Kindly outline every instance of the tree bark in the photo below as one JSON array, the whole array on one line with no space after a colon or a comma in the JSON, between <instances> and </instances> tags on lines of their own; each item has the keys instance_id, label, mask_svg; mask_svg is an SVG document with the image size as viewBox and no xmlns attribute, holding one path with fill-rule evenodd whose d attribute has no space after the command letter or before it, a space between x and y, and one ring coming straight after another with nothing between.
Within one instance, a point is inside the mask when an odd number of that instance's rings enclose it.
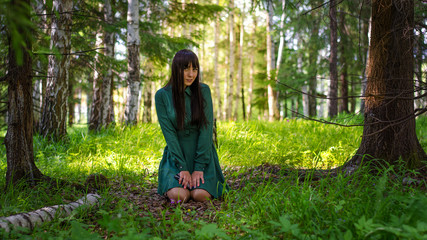
<instances>
[{"instance_id":1,"label":"tree bark","mask_svg":"<svg viewBox=\"0 0 427 240\"><path fill-rule=\"evenodd\" d=\"M218 71L218 64L219 52L218 48L220 31L220 13L217 13L215 21L214 34L214 73L213 86L215 90L217 104L216 115L217 119L221 119L221 111L222 107L221 102L220 83ZM217 0L216 4L219 5L219 0Z\"/></svg>"},{"instance_id":2,"label":"tree bark","mask_svg":"<svg viewBox=\"0 0 427 240\"><path fill-rule=\"evenodd\" d=\"M340 20L341 18L340 25L341 38L340 45L340 60L341 58L340 64L341 68L340 79L340 97L339 112L342 113L349 113L348 105L349 101L348 96L348 88L347 69L346 52L345 50L348 43L347 39L348 35L345 24L345 14L343 11L340 15Z\"/></svg>"},{"instance_id":3,"label":"tree bark","mask_svg":"<svg viewBox=\"0 0 427 240\"><path fill-rule=\"evenodd\" d=\"M271 37L272 33L273 23L273 16L274 14L273 9L272 2L266 2L267 36L267 54L266 58L267 62L267 78L268 84L267 88L268 98L268 117L269 121L278 120L279 118L279 111L277 107L277 94L275 88L276 84L272 75L274 72L275 64L274 45Z\"/></svg>"},{"instance_id":4,"label":"tree bark","mask_svg":"<svg viewBox=\"0 0 427 240\"><path fill-rule=\"evenodd\" d=\"M6 155L7 159L6 186L16 183L23 180L35 185L37 180L44 177L36 166L34 161L33 142L33 111L32 109L33 103L31 94L32 90L32 61L30 52L32 47L31 36L31 30L28 26L22 25L17 25L17 31L20 33L24 43L20 43L15 34L8 35L9 41L8 70L6 77L8 85L8 110L7 123L8 127L5 139ZM18 16L30 21L29 0L12 0L10 4L13 12L18 13L23 13L23 16ZM19 49L14 45L19 43Z\"/></svg>"},{"instance_id":5,"label":"tree bark","mask_svg":"<svg viewBox=\"0 0 427 240\"><path fill-rule=\"evenodd\" d=\"M96 131L100 130L102 125L101 122L101 115L102 97L101 93L102 89L102 83L103 77L102 72L103 72L101 64L101 56L99 55L104 55L104 50L101 49L103 44L103 39L102 35L105 30L101 27L100 25L96 34L96 39L95 48L98 49L94 59L94 65L93 69L94 69L92 89L92 97L91 112L89 120L89 131ZM102 11L104 7L100 2L99 6L99 10Z\"/></svg>"},{"instance_id":6,"label":"tree bark","mask_svg":"<svg viewBox=\"0 0 427 240\"><path fill-rule=\"evenodd\" d=\"M246 116L245 116L243 88L243 58L244 60L243 53L244 37L245 15L245 3L243 3L243 8L241 11L241 18L239 46L239 54L238 73L237 86L236 90L236 94L234 119L237 120L238 119L239 101L241 101L242 107L243 120L245 120Z\"/></svg>"},{"instance_id":7,"label":"tree bark","mask_svg":"<svg viewBox=\"0 0 427 240\"><path fill-rule=\"evenodd\" d=\"M308 49L309 53L308 60L309 64L308 69L308 96L303 96L304 99L306 99L306 104L308 108L308 116L312 117L316 117L317 113L317 78L318 56L319 52L318 48L319 34L319 28L320 22L318 14L315 10L311 13L312 25L311 32L311 36L309 40L309 45ZM312 7L318 6L318 1L312 3ZM299 61L302 62L302 59ZM301 69L301 67L298 68Z\"/></svg>"},{"instance_id":8,"label":"tree bark","mask_svg":"<svg viewBox=\"0 0 427 240\"><path fill-rule=\"evenodd\" d=\"M250 120L252 116L252 102L253 96L254 76L254 62L255 54L250 54L250 67L249 78L248 99L247 110L248 120ZM257 22L256 17L253 13L252 18L254 22L253 25L253 31L251 35L251 39L249 43L249 50L253 53L257 52L255 51L256 47L255 48L256 42L256 34Z\"/></svg>"},{"instance_id":9,"label":"tree bark","mask_svg":"<svg viewBox=\"0 0 427 240\"><path fill-rule=\"evenodd\" d=\"M42 107L44 86L46 85L46 78L39 75L44 75L41 73L45 73L47 69L45 63L44 65L39 57L36 61L35 66L36 70L35 74L37 77L35 80L33 91L33 121L34 121L33 125L34 131L38 131L40 128L40 123ZM38 16L40 16L37 26L39 29L38 31L44 35L46 32L47 27L46 18L46 13L45 4L43 0L35 0L34 3L33 9ZM42 40L38 40L40 45L44 45L44 42ZM38 36L37 39L41 39L45 36Z\"/></svg>"},{"instance_id":10,"label":"tree bark","mask_svg":"<svg viewBox=\"0 0 427 240\"><path fill-rule=\"evenodd\" d=\"M337 61L337 26L336 5L336 1L334 0L329 1L330 9L329 13L330 21L330 60L329 58L330 66L329 64L330 72L330 81L328 97L329 97L328 112L329 117L331 118L337 115L338 111L338 103L337 99L338 95L338 84Z\"/></svg>"},{"instance_id":11,"label":"tree bark","mask_svg":"<svg viewBox=\"0 0 427 240\"><path fill-rule=\"evenodd\" d=\"M56 14L52 14L51 35L51 49L56 49L59 54L49 56L47 88L43 107L40 132L42 136L50 138L53 140L60 140L66 137L67 131L66 125L67 119L68 78L69 73L71 40L72 13L73 4L73 0L53 0L53 10Z\"/></svg>"},{"instance_id":12,"label":"tree bark","mask_svg":"<svg viewBox=\"0 0 427 240\"><path fill-rule=\"evenodd\" d=\"M373 163L379 165L382 159L392 165L398 164L401 158L407 168L416 168L424 165L423 161L427 160L427 156L417 138L415 128L415 117L417 113L414 109L414 59L413 52L414 4L413 0L394 1L390 0L373 0L372 5L372 18L371 41L367 70L368 79L366 92L364 117L365 121L361 144L355 156L344 166L346 170L351 170L358 166L364 161L373 159Z\"/></svg>"},{"instance_id":13,"label":"tree bark","mask_svg":"<svg viewBox=\"0 0 427 240\"><path fill-rule=\"evenodd\" d=\"M234 19L234 0L229 0L229 7L230 11L229 16L229 59L228 67L229 65L228 80L227 78L228 83L225 89L226 93L226 101L224 102L224 106L226 109L226 114L225 119L227 120L231 120L232 116L233 102L233 93L234 75L234 71L235 57L234 53L235 47L235 42Z\"/></svg>"},{"instance_id":14,"label":"tree bark","mask_svg":"<svg viewBox=\"0 0 427 240\"><path fill-rule=\"evenodd\" d=\"M127 34L128 64L128 76L127 81L128 85L126 106L124 119L127 125L133 125L137 123L138 109L138 100L140 89L140 61L139 50L140 46L139 25L139 0L128 0L128 14L127 19L128 23Z\"/></svg>"},{"instance_id":15,"label":"tree bark","mask_svg":"<svg viewBox=\"0 0 427 240\"><path fill-rule=\"evenodd\" d=\"M112 65L112 61L114 58L114 33L107 30L104 33L104 40L105 54L106 60L104 64L105 66L105 73L103 76L101 95L101 127L108 127L114 120L113 88L113 84ZM113 24L113 13L111 4L111 0L104 0L104 19L108 25Z\"/></svg>"},{"instance_id":16,"label":"tree bark","mask_svg":"<svg viewBox=\"0 0 427 240\"><path fill-rule=\"evenodd\" d=\"M32 230L37 226L50 221L56 218L63 217L63 218L71 215L73 211L82 206L90 206L98 204L99 200L101 197L97 194L87 194L86 196L74 202L67 204L56 205L39 209L32 212L13 215L8 217L4 217L0 218L0 227L6 230L6 232L10 232L11 228L17 227L21 227L28 228Z\"/></svg>"}]
</instances>

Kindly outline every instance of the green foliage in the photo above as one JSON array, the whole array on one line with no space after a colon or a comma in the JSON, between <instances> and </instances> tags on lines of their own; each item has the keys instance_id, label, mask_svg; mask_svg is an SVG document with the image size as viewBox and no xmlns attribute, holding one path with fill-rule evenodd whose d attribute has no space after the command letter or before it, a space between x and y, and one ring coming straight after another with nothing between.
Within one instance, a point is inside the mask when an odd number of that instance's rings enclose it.
<instances>
[{"instance_id":1,"label":"green foliage","mask_svg":"<svg viewBox=\"0 0 427 240\"><path fill-rule=\"evenodd\" d=\"M109 190L102 192L103 204L97 209L85 209L80 213L45 224L32 231L15 230L3 236L16 239L185 239L424 239L427 232L427 199L425 192L426 182L421 182L416 185L405 183L405 178L411 173L391 167L373 174L363 167L350 177L342 174L335 177L327 176L316 180L313 171L307 170L305 178L301 179L296 172L288 170L294 168L328 168L340 165L353 155L359 144L361 128L344 128L301 120L286 120L282 122L267 123L255 121L234 123L222 122L218 123L219 156L226 177L232 188L214 211L202 213L210 217L198 220L198 209L186 209L185 204L153 210L158 216L142 210L136 203L125 197L113 196ZM111 179L120 179L124 193L126 184L132 183L144 189L157 184L156 174L165 144L158 124L143 124L131 127L118 126L96 133L88 133L86 128L70 128L68 142L50 143L36 135L34 146L37 166L47 175L76 182L83 182L86 176L92 173L102 173ZM20 186L12 187L0 196L0 217L76 200L81 196L69 187L50 189L42 185L35 188ZM417 122L417 132L423 147L427 149L426 118L419 118ZM285 170L273 173L256 171L251 167L263 164L278 164ZM0 149L0 174L4 176L6 169L5 149L3 145ZM341 116L341 123L358 120L346 120ZM5 178L1 178L0 186L4 186ZM134 194L143 194L136 188Z\"/></svg>"}]
</instances>

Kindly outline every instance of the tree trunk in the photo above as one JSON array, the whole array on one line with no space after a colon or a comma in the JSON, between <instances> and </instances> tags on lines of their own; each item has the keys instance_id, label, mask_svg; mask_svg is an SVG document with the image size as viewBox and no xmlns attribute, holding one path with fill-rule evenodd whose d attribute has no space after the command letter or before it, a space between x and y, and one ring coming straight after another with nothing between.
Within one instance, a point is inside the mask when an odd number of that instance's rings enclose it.
<instances>
[{"instance_id":1,"label":"tree trunk","mask_svg":"<svg viewBox=\"0 0 427 240\"><path fill-rule=\"evenodd\" d=\"M67 132L66 126L67 118L68 79L68 74L70 62L71 32L72 20L71 20L73 4L73 0L53 0L53 10L56 14L52 14L51 34L51 49L56 49L59 54L49 56L47 88L43 107L40 133L44 136L56 140L60 140L66 136Z\"/></svg>"},{"instance_id":2,"label":"tree trunk","mask_svg":"<svg viewBox=\"0 0 427 240\"><path fill-rule=\"evenodd\" d=\"M341 36L340 47L340 53L341 51L340 59L341 59L340 63L341 67L340 82L340 97L339 112L342 113L347 113L349 112L348 105L348 88L347 69L348 69L346 61L346 55L345 50L348 43L347 39L348 35L346 30L345 21L345 14L343 11L340 15L341 20L340 23Z\"/></svg>"},{"instance_id":3,"label":"tree trunk","mask_svg":"<svg viewBox=\"0 0 427 240\"><path fill-rule=\"evenodd\" d=\"M237 86L236 90L235 107L234 119L237 120L238 118L239 101L241 101L242 105L243 112L242 113L244 114L245 110L244 112L243 87L243 52L244 36L245 16L245 3L243 3L243 8L241 11L241 18L239 46L239 54L238 73ZM243 115L243 118L245 120L246 115Z\"/></svg>"},{"instance_id":4,"label":"tree trunk","mask_svg":"<svg viewBox=\"0 0 427 240\"><path fill-rule=\"evenodd\" d=\"M128 125L132 125L137 123L138 109L138 100L140 89L140 62L139 49L140 45L139 28L139 0L128 0L128 15L127 19L128 23L127 34L128 64L128 73L129 75L127 79L128 86L127 95L127 99L125 113L125 123Z\"/></svg>"},{"instance_id":5,"label":"tree trunk","mask_svg":"<svg viewBox=\"0 0 427 240\"><path fill-rule=\"evenodd\" d=\"M30 51L32 47L31 38L31 29L23 24L17 25L15 30L22 35L21 36L24 42L20 43L15 34L9 35L8 71L6 77L8 85L8 110L7 123L8 127L5 139L6 154L7 160L6 185L15 184L21 180L24 180L33 184L43 176L36 166L34 161L33 144L33 112L32 108L33 104L31 93L32 89L32 60ZM24 21L30 21L29 0L12 0L10 4L12 12L23 14L18 17L26 20ZM18 47L12 45L19 43Z\"/></svg>"},{"instance_id":6,"label":"tree trunk","mask_svg":"<svg viewBox=\"0 0 427 240\"><path fill-rule=\"evenodd\" d=\"M250 120L252 116L252 103L253 95L254 75L254 62L255 54L256 36L257 21L255 16L253 14L252 17L254 22L253 27L253 31L251 35L251 39L249 43L250 44L249 49L253 54L250 54L250 66L249 79L248 98L247 110L248 120Z\"/></svg>"},{"instance_id":7,"label":"tree trunk","mask_svg":"<svg viewBox=\"0 0 427 240\"><path fill-rule=\"evenodd\" d=\"M36 69L35 74L37 77L35 80L33 91L33 121L34 121L33 125L34 131L38 131L40 128L40 122L42 106L43 96L43 82L46 82L46 78L39 75L46 75L46 71L47 69L45 65L39 58L36 60L35 67ZM36 14L40 17L37 26L39 28L39 32L45 33L47 28L46 19L46 13L45 4L43 0L37 0L33 2L35 4L33 8ZM39 45L44 45L42 40L39 40ZM41 39L45 36L38 36L37 39Z\"/></svg>"},{"instance_id":8,"label":"tree trunk","mask_svg":"<svg viewBox=\"0 0 427 240\"><path fill-rule=\"evenodd\" d=\"M309 64L308 69L308 95L302 97L306 99L306 104L308 108L308 113L307 111L308 116L312 117L316 117L317 113L317 71L318 63L317 65L319 50L318 51L319 32L319 28L320 22L318 14L316 11L313 11L311 17L312 21L311 36L309 40L308 55L308 60ZM312 7L316 7L319 2L312 3ZM302 67L297 68L301 69ZM302 60L299 61L302 62Z\"/></svg>"},{"instance_id":9,"label":"tree trunk","mask_svg":"<svg viewBox=\"0 0 427 240\"><path fill-rule=\"evenodd\" d=\"M330 78L329 93L328 95L329 99L328 114L330 118L336 116L338 112L338 103L337 99L338 95L338 85L337 62L337 28L336 5L336 1L334 0L329 1L330 9L329 13L330 21L330 60L329 58L330 64L329 66L330 70Z\"/></svg>"},{"instance_id":10,"label":"tree trunk","mask_svg":"<svg viewBox=\"0 0 427 240\"><path fill-rule=\"evenodd\" d=\"M102 97L101 92L103 76L102 75L103 70L102 69L100 55L104 55L104 50L101 49L103 44L103 39L102 34L103 36L104 29L100 26L96 34L96 39L95 48L98 49L94 59L94 65L93 69L94 69L92 89L92 96L91 113L89 119L89 131L97 131L101 129L101 101ZM100 12L104 8L102 3L99 7Z\"/></svg>"},{"instance_id":11,"label":"tree trunk","mask_svg":"<svg viewBox=\"0 0 427 240\"><path fill-rule=\"evenodd\" d=\"M274 10L273 9L272 2L266 2L267 30L267 69L267 78L268 84L267 88L268 98L268 117L269 121L278 120L279 118L279 112L277 106L277 96L276 91L273 86L277 86L272 75L275 71L274 70L275 64L274 47L273 42L271 37L272 33L273 21Z\"/></svg>"},{"instance_id":12,"label":"tree trunk","mask_svg":"<svg viewBox=\"0 0 427 240\"><path fill-rule=\"evenodd\" d=\"M74 93L74 81L71 77L68 84L68 107L68 126L71 128L75 120L75 114L74 110L75 102L73 91Z\"/></svg>"},{"instance_id":13,"label":"tree trunk","mask_svg":"<svg viewBox=\"0 0 427 240\"><path fill-rule=\"evenodd\" d=\"M105 54L106 60L104 64L105 66L105 73L103 77L102 85L101 98L101 123L102 127L108 127L114 120L113 87L113 83L112 66L112 62L114 58L114 33L107 30L104 33L104 40ZM104 0L104 18L107 24L113 24L113 13L111 4L111 0Z\"/></svg>"},{"instance_id":14,"label":"tree trunk","mask_svg":"<svg viewBox=\"0 0 427 240\"><path fill-rule=\"evenodd\" d=\"M213 86L215 90L216 97L217 103L216 115L217 119L221 119L221 110L222 108L221 103L220 82L219 76L218 73L218 63L219 53L218 46L219 42L220 26L220 13L217 13L215 22L214 35L214 73ZM217 5L219 5L219 0L217 0Z\"/></svg>"},{"instance_id":15,"label":"tree trunk","mask_svg":"<svg viewBox=\"0 0 427 240\"><path fill-rule=\"evenodd\" d=\"M416 168L426 164L421 161L427 160L427 156L416 137L415 124L414 97L413 69L414 65L413 47L414 7L414 0L403 0L399 1L387 0L373 0L372 5L372 19L371 42L367 70L368 77L364 117L365 121L361 144L355 156L344 166L346 170L352 170L363 162L374 158L374 163L380 164L381 159L393 165L399 163L399 159L403 160L407 168Z\"/></svg>"},{"instance_id":16,"label":"tree trunk","mask_svg":"<svg viewBox=\"0 0 427 240\"><path fill-rule=\"evenodd\" d=\"M10 232L11 228L17 227L21 227L28 228L32 230L36 227L57 218L70 216L73 212L75 210L83 205L89 207L98 204L99 200L101 197L97 194L87 194L87 195L74 202L67 204L56 205L39 209L32 212L18 214L7 217L0 217L0 228L4 228L6 232Z\"/></svg>"},{"instance_id":17,"label":"tree trunk","mask_svg":"<svg viewBox=\"0 0 427 240\"><path fill-rule=\"evenodd\" d=\"M228 81L227 85L224 90L226 91L226 98L224 104L226 114L225 117L226 120L231 120L232 115L233 103L233 91L234 65L235 61L234 60L235 39L234 24L234 0L229 0L229 7L230 11L229 16L229 55L228 60L229 60L228 64L229 68L228 77L227 81Z\"/></svg>"},{"instance_id":18,"label":"tree trunk","mask_svg":"<svg viewBox=\"0 0 427 240\"><path fill-rule=\"evenodd\" d=\"M365 67L362 71L361 93L362 99L361 97L360 112L364 112L365 105L365 101L364 98L366 89L367 81L368 81L366 77L366 66L368 66L368 60L370 44L370 39L369 39L371 27L371 17L369 16L371 11L370 7L370 4L366 4L362 6L362 30L361 43L362 47L361 49L362 55L362 59L363 59L365 63ZM362 4L364 3L362 0Z\"/></svg>"},{"instance_id":19,"label":"tree trunk","mask_svg":"<svg viewBox=\"0 0 427 240\"><path fill-rule=\"evenodd\" d=\"M152 95L153 81L151 80L153 76L153 71L154 65L150 62L148 62L146 68L145 74L147 77L145 81L143 93L144 108L143 115L143 122L149 123L152 122L151 112L152 106Z\"/></svg>"}]
</instances>

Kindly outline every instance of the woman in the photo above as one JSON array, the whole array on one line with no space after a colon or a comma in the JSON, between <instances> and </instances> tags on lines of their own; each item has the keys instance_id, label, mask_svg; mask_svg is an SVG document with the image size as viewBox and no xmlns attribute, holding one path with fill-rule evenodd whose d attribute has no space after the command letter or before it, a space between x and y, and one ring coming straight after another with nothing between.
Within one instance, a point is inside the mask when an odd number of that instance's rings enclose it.
<instances>
[{"instance_id":1,"label":"woman","mask_svg":"<svg viewBox=\"0 0 427 240\"><path fill-rule=\"evenodd\" d=\"M158 90L155 96L155 102L158 119L167 145L164 150L163 157L159 166L158 189L158 194L166 194L172 203L177 202L187 202L190 198L196 201L204 201L211 198L219 198L227 188L219 163L217 153L212 141L213 125L213 111L211 94L208 85L199 82L199 63L196 54L189 50L185 49L177 52L172 62L172 73L169 81L166 86Z\"/></svg>"}]
</instances>

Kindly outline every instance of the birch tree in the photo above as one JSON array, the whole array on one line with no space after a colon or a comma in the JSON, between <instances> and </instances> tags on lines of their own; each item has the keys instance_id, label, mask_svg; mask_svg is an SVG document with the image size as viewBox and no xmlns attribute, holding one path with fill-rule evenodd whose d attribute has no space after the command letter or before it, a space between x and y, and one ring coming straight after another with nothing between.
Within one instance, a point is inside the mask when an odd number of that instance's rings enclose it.
<instances>
[{"instance_id":1,"label":"birch tree","mask_svg":"<svg viewBox=\"0 0 427 240\"><path fill-rule=\"evenodd\" d=\"M105 73L103 76L101 96L101 123L102 127L106 127L114 121L114 116L113 92L113 88L112 61L114 57L114 32L107 30L104 33L104 44L106 61L105 62ZM112 9L111 0L104 0L104 19L107 25L113 25L113 13Z\"/></svg>"},{"instance_id":2,"label":"birch tree","mask_svg":"<svg viewBox=\"0 0 427 240\"><path fill-rule=\"evenodd\" d=\"M53 11L51 25L51 49L58 53L49 56L48 65L48 76L46 93L43 107L40 132L42 136L51 138L54 140L59 140L66 137L67 131L66 125L67 117L68 80L69 76L68 72L70 64L71 34L73 0L53 0Z\"/></svg>"},{"instance_id":3,"label":"birch tree","mask_svg":"<svg viewBox=\"0 0 427 240\"><path fill-rule=\"evenodd\" d=\"M226 114L225 117L226 120L230 120L232 116L233 102L233 93L234 71L234 67L235 59L234 61L235 56L234 55L235 43L234 20L234 0L229 0L229 45L228 66L229 68L228 77L225 83L225 87L224 89L226 96L224 100L224 106Z\"/></svg>"},{"instance_id":4,"label":"birch tree","mask_svg":"<svg viewBox=\"0 0 427 240\"><path fill-rule=\"evenodd\" d=\"M277 106L277 97L276 92L274 88L276 84L272 75L275 71L274 72L275 64L275 60L274 47L272 39L273 17L274 16L273 7L272 3L267 1L266 3L267 35L267 52L266 56L267 68L267 78L268 84L267 88L268 92L268 117L269 121L278 120L279 118L279 112Z\"/></svg>"},{"instance_id":5,"label":"birch tree","mask_svg":"<svg viewBox=\"0 0 427 240\"><path fill-rule=\"evenodd\" d=\"M217 13L216 16L215 20L214 35L214 74L213 85L217 99L217 106L216 110L217 112L216 117L221 120L221 110L222 108L221 103L220 82L219 76L218 73L218 64L219 52L218 47L219 43L220 27L220 13ZM219 0L217 0L216 2L218 6L219 4Z\"/></svg>"},{"instance_id":6,"label":"birch tree","mask_svg":"<svg viewBox=\"0 0 427 240\"><path fill-rule=\"evenodd\" d=\"M138 98L140 90L140 61L139 50L140 46L139 25L139 0L128 0L127 25L127 39L128 61L128 76L127 81L128 85L127 96L127 100L125 110L124 120L127 125L132 124L136 124L137 120L138 112Z\"/></svg>"},{"instance_id":7,"label":"birch tree","mask_svg":"<svg viewBox=\"0 0 427 240\"><path fill-rule=\"evenodd\" d=\"M94 59L93 85L92 100L90 115L89 122L89 130L93 131L95 130L99 130L101 126L101 100L102 96L101 93L102 79L103 81L101 62L100 57L105 53L102 47L103 43L103 37L102 37L104 30L100 24L96 33L96 39L95 48L98 49ZM99 10L102 11L104 7L102 3L99 3Z\"/></svg>"},{"instance_id":8,"label":"birch tree","mask_svg":"<svg viewBox=\"0 0 427 240\"><path fill-rule=\"evenodd\" d=\"M238 71L238 75L236 93L234 120L238 120L239 101L241 101L243 119L247 118L246 117L245 112L244 95L243 86L243 60L244 58L243 53L244 37L245 15L245 1L241 10L240 16L241 14L241 19L239 41L239 56Z\"/></svg>"},{"instance_id":9,"label":"birch tree","mask_svg":"<svg viewBox=\"0 0 427 240\"><path fill-rule=\"evenodd\" d=\"M329 1L330 9L329 13L330 23L330 60L329 58L330 66L330 80L329 91L328 95L329 99L328 114L331 118L337 115L338 109L337 99L338 85L337 61L337 26L336 5L336 1L334 0Z\"/></svg>"},{"instance_id":10,"label":"birch tree","mask_svg":"<svg viewBox=\"0 0 427 240\"><path fill-rule=\"evenodd\" d=\"M252 104L253 98L254 78L254 73L255 75L254 66L254 62L255 54L250 54L250 63L249 67L250 67L249 77L248 98L247 111L248 119L251 119L252 115ZM257 22L256 18L253 14L252 17L254 22L253 25L253 31L251 35L251 39L249 42L249 51L254 52L256 44L256 36L257 32L256 30L257 26Z\"/></svg>"}]
</instances>

